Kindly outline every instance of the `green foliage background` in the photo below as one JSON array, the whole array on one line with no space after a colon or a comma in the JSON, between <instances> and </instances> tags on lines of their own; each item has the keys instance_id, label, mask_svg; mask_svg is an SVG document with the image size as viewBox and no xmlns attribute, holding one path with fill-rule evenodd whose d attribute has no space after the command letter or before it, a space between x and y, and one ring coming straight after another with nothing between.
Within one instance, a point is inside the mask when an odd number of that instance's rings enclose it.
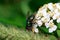
<instances>
[{"instance_id":1,"label":"green foliage background","mask_svg":"<svg viewBox=\"0 0 60 40\"><path fill-rule=\"evenodd\" d=\"M25 28L26 24L26 17L28 10L30 13L31 15L32 13L37 11L39 7L40 7L47 3L52 2L53 3L60 2L60 0L0 0L0 22L7 24L11 24L19 26L17 27Z\"/></svg>"}]
</instances>

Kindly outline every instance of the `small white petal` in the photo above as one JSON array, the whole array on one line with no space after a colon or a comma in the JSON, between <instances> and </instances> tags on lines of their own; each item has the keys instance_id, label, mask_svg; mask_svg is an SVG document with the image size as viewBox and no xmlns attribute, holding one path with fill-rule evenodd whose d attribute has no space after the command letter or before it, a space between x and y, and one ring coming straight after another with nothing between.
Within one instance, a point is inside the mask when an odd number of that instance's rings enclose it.
<instances>
[{"instance_id":1,"label":"small white petal","mask_svg":"<svg viewBox=\"0 0 60 40\"><path fill-rule=\"evenodd\" d=\"M60 3L56 3L56 6L59 10L60 8Z\"/></svg>"},{"instance_id":2,"label":"small white petal","mask_svg":"<svg viewBox=\"0 0 60 40\"><path fill-rule=\"evenodd\" d=\"M33 27L37 28L35 27L39 26L37 24L33 24Z\"/></svg>"},{"instance_id":3,"label":"small white petal","mask_svg":"<svg viewBox=\"0 0 60 40\"><path fill-rule=\"evenodd\" d=\"M53 8L52 3L50 3L49 2L48 7L52 12L53 10Z\"/></svg>"},{"instance_id":4,"label":"small white petal","mask_svg":"<svg viewBox=\"0 0 60 40\"><path fill-rule=\"evenodd\" d=\"M58 18L57 21L57 23L60 23L60 18Z\"/></svg>"},{"instance_id":5,"label":"small white petal","mask_svg":"<svg viewBox=\"0 0 60 40\"><path fill-rule=\"evenodd\" d=\"M49 19L46 15L46 17L42 17L41 20L44 24L45 23L49 21L50 21L50 17Z\"/></svg>"},{"instance_id":6,"label":"small white petal","mask_svg":"<svg viewBox=\"0 0 60 40\"><path fill-rule=\"evenodd\" d=\"M45 23L46 28L49 28L49 23Z\"/></svg>"},{"instance_id":7,"label":"small white petal","mask_svg":"<svg viewBox=\"0 0 60 40\"><path fill-rule=\"evenodd\" d=\"M38 13L37 15L36 13L35 19L37 19L37 20L41 18Z\"/></svg>"},{"instance_id":8,"label":"small white petal","mask_svg":"<svg viewBox=\"0 0 60 40\"><path fill-rule=\"evenodd\" d=\"M53 31L53 29L49 28L49 33L52 33Z\"/></svg>"},{"instance_id":9,"label":"small white petal","mask_svg":"<svg viewBox=\"0 0 60 40\"><path fill-rule=\"evenodd\" d=\"M37 34L39 32L37 28L34 30Z\"/></svg>"},{"instance_id":10,"label":"small white petal","mask_svg":"<svg viewBox=\"0 0 60 40\"><path fill-rule=\"evenodd\" d=\"M54 21L55 19L56 21L56 15L55 15L52 17Z\"/></svg>"},{"instance_id":11,"label":"small white petal","mask_svg":"<svg viewBox=\"0 0 60 40\"><path fill-rule=\"evenodd\" d=\"M56 20L60 15L60 13L58 12L55 14L54 14L53 18L52 16L53 20Z\"/></svg>"},{"instance_id":12,"label":"small white petal","mask_svg":"<svg viewBox=\"0 0 60 40\"><path fill-rule=\"evenodd\" d=\"M57 13L58 11L58 9L55 9L54 12Z\"/></svg>"},{"instance_id":13,"label":"small white petal","mask_svg":"<svg viewBox=\"0 0 60 40\"><path fill-rule=\"evenodd\" d=\"M59 16L60 16L60 13L58 12L54 15Z\"/></svg>"},{"instance_id":14,"label":"small white petal","mask_svg":"<svg viewBox=\"0 0 60 40\"><path fill-rule=\"evenodd\" d=\"M50 20L50 18L47 18L47 22L51 21Z\"/></svg>"},{"instance_id":15,"label":"small white petal","mask_svg":"<svg viewBox=\"0 0 60 40\"><path fill-rule=\"evenodd\" d=\"M51 33L57 29L57 26L55 24L53 27L49 28L49 33Z\"/></svg>"},{"instance_id":16,"label":"small white petal","mask_svg":"<svg viewBox=\"0 0 60 40\"><path fill-rule=\"evenodd\" d=\"M52 26L53 30L54 32L57 28L57 27L55 24L53 28Z\"/></svg>"},{"instance_id":17,"label":"small white petal","mask_svg":"<svg viewBox=\"0 0 60 40\"><path fill-rule=\"evenodd\" d=\"M43 16L47 18L50 18L50 15L48 13L44 13Z\"/></svg>"},{"instance_id":18,"label":"small white petal","mask_svg":"<svg viewBox=\"0 0 60 40\"><path fill-rule=\"evenodd\" d=\"M40 13L44 13L42 14L46 13L46 9L44 9L40 11L42 12Z\"/></svg>"},{"instance_id":19,"label":"small white petal","mask_svg":"<svg viewBox=\"0 0 60 40\"><path fill-rule=\"evenodd\" d=\"M39 9L37 13L37 14L41 13Z\"/></svg>"},{"instance_id":20,"label":"small white petal","mask_svg":"<svg viewBox=\"0 0 60 40\"><path fill-rule=\"evenodd\" d=\"M53 19L50 19L52 20L48 21L52 23L53 21Z\"/></svg>"},{"instance_id":21,"label":"small white petal","mask_svg":"<svg viewBox=\"0 0 60 40\"><path fill-rule=\"evenodd\" d=\"M41 24L43 24L41 20L39 20L35 22L37 23L39 27L43 25Z\"/></svg>"}]
</instances>

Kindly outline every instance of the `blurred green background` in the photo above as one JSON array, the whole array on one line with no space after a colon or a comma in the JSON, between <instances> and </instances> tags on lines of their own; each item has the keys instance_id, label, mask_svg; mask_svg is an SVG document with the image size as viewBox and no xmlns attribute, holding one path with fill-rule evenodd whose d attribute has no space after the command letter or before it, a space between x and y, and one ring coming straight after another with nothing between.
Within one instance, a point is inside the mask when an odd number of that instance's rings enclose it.
<instances>
[{"instance_id":1,"label":"blurred green background","mask_svg":"<svg viewBox=\"0 0 60 40\"><path fill-rule=\"evenodd\" d=\"M26 27L26 16L29 10L30 14L31 14L37 11L39 7L44 5L44 4L52 2L53 3L60 2L60 0L0 0L0 22L7 24L11 24L16 25L19 27L24 28Z\"/></svg>"}]
</instances>

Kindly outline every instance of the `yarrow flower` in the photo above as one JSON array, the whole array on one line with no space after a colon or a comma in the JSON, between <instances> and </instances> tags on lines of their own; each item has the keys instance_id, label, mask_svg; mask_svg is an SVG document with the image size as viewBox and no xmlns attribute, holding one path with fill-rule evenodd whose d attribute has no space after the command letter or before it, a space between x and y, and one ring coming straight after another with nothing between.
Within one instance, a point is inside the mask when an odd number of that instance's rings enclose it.
<instances>
[{"instance_id":1,"label":"yarrow flower","mask_svg":"<svg viewBox=\"0 0 60 40\"><path fill-rule=\"evenodd\" d=\"M50 3L46 4L42 7L40 8L39 9L36 14L35 17L37 26L41 27L44 23L47 29L48 28L49 29L49 33L51 33L57 30L57 26L55 25L53 21L56 20L57 23L60 23L60 3L54 3L56 4ZM37 30L39 29L36 29L35 32L39 32Z\"/></svg>"},{"instance_id":2,"label":"yarrow flower","mask_svg":"<svg viewBox=\"0 0 60 40\"><path fill-rule=\"evenodd\" d=\"M49 33L50 33L56 30L57 28L57 27L53 22L53 20L51 20L47 23L45 23L46 28L49 28Z\"/></svg>"}]
</instances>

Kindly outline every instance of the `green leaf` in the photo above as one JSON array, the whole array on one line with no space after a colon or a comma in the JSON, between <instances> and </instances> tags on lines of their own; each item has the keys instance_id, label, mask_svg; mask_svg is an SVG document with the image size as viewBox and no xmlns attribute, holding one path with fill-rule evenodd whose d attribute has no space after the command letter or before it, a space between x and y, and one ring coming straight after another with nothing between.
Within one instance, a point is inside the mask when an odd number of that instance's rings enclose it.
<instances>
[{"instance_id":1,"label":"green leaf","mask_svg":"<svg viewBox=\"0 0 60 40\"><path fill-rule=\"evenodd\" d=\"M60 28L60 23L57 23L57 26L59 30Z\"/></svg>"},{"instance_id":2,"label":"green leaf","mask_svg":"<svg viewBox=\"0 0 60 40\"><path fill-rule=\"evenodd\" d=\"M59 38L60 36L60 30L57 30L57 34Z\"/></svg>"},{"instance_id":3,"label":"green leaf","mask_svg":"<svg viewBox=\"0 0 60 40\"><path fill-rule=\"evenodd\" d=\"M51 35L49 36L50 40L57 40L55 36Z\"/></svg>"},{"instance_id":4,"label":"green leaf","mask_svg":"<svg viewBox=\"0 0 60 40\"><path fill-rule=\"evenodd\" d=\"M39 28L41 29L41 31L45 33L49 33L48 30L48 28L44 27Z\"/></svg>"}]
</instances>

